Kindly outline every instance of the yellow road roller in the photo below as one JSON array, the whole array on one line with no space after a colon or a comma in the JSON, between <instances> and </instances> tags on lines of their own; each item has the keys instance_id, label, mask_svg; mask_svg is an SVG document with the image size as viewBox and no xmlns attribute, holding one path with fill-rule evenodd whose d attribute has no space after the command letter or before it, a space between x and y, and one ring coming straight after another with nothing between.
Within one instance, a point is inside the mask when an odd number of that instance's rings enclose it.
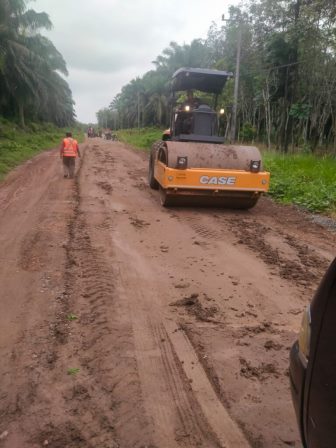
<instances>
[{"instance_id":1,"label":"yellow road roller","mask_svg":"<svg viewBox=\"0 0 336 448\"><path fill-rule=\"evenodd\" d=\"M255 205L262 194L268 191L270 174L263 170L260 152L255 146L224 145L224 138L219 135L219 112L217 112L217 99L231 74L225 71L191 68L181 68L174 73L172 80L173 104L176 92L187 91L187 100L183 104L173 106L172 110L169 130L165 131L161 140L154 143L150 151L148 180L151 188L160 190L161 205L165 206L186 205L204 205L245 209L251 208ZM210 94L213 99L212 107L202 99L192 97L194 90Z\"/></svg>"}]
</instances>

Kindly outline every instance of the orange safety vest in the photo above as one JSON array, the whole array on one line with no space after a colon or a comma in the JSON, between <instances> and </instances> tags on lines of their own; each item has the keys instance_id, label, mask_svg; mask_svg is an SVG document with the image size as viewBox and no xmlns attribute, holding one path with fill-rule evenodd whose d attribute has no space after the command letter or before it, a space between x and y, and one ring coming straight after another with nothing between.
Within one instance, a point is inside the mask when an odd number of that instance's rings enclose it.
<instances>
[{"instance_id":1,"label":"orange safety vest","mask_svg":"<svg viewBox=\"0 0 336 448\"><path fill-rule=\"evenodd\" d=\"M78 144L76 140L69 137L70 138L65 138L63 141L63 153L62 153L64 157L75 157L77 156L77 152Z\"/></svg>"}]
</instances>

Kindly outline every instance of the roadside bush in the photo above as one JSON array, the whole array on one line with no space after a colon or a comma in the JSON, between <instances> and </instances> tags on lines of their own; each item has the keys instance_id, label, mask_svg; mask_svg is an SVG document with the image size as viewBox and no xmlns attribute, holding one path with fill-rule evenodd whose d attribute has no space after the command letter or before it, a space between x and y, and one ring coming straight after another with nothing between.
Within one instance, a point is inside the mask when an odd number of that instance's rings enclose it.
<instances>
[{"instance_id":1,"label":"roadside bush","mask_svg":"<svg viewBox=\"0 0 336 448\"><path fill-rule=\"evenodd\" d=\"M239 134L240 140L245 142L249 142L253 141L256 137L257 132L255 127L254 127L249 123L244 123L244 124L241 129Z\"/></svg>"},{"instance_id":2,"label":"roadside bush","mask_svg":"<svg viewBox=\"0 0 336 448\"><path fill-rule=\"evenodd\" d=\"M32 132L36 133L40 131L40 125L36 123L35 123L32 122L28 124L27 129L32 131Z\"/></svg>"},{"instance_id":3,"label":"roadside bush","mask_svg":"<svg viewBox=\"0 0 336 448\"><path fill-rule=\"evenodd\" d=\"M270 189L269 194L278 200L284 203L293 203L313 212L330 212L332 213L336 211L336 159L332 157L318 157L310 154L284 155L268 152L264 152L264 164L266 169L270 171L271 177Z\"/></svg>"},{"instance_id":4,"label":"roadside bush","mask_svg":"<svg viewBox=\"0 0 336 448\"><path fill-rule=\"evenodd\" d=\"M138 129L119 130L117 133L118 139L135 147L141 149L145 149L149 151L153 143L158 140L162 138L163 130L158 128L142 128Z\"/></svg>"},{"instance_id":5,"label":"roadside bush","mask_svg":"<svg viewBox=\"0 0 336 448\"><path fill-rule=\"evenodd\" d=\"M0 180L13 168L38 153L44 150L50 149L59 145L61 140L64 136L67 129L56 128L55 126L49 123L44 124L34 123L29 123L25 131L17 127L16 124L0 117ZM80 128L72 130L75 136L79 142L83 142L84 136Z\"/></svg>"}]
</instances>

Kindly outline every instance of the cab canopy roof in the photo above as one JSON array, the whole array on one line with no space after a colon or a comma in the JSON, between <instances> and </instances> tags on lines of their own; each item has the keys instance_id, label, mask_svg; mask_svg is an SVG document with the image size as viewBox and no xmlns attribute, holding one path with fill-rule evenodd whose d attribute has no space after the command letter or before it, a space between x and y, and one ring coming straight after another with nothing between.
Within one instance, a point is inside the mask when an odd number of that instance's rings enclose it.
<instances>
[{"instance_id":1,"label":"cab canopy roof","mask_svg":"<svg viewBox=\"0 0 336 448\"><path fill-rule=\"evenodd\" d=\"M193 89L205 92L219 94L223 89L228 78L232 77L232 73L224 71L196 68L181 68L174 73L172 79L172 91L192 90Z\"/></svg>"}]
</instances>

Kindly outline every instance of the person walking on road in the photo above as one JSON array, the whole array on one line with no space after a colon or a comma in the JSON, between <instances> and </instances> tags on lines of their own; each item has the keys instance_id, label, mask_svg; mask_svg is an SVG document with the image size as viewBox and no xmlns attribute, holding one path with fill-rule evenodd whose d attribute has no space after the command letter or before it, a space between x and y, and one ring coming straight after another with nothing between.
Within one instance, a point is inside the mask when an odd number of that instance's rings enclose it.
<instances>
[{"instance_id":1,"label":"person walking on road","mask_svg":"<svg viewBox=\"0 0 336 448\"><path fill-rule=\"evenodd\" d=\"M60 150L60 157L63 161L64 177L67 178L67 177L72 178L74 177L75 167L75 161L77 156L80 157L80 153L78 144L77 140L73 139L71 132L67 132L65 137L62 142Z\"/></svg>"}]
</instances>

